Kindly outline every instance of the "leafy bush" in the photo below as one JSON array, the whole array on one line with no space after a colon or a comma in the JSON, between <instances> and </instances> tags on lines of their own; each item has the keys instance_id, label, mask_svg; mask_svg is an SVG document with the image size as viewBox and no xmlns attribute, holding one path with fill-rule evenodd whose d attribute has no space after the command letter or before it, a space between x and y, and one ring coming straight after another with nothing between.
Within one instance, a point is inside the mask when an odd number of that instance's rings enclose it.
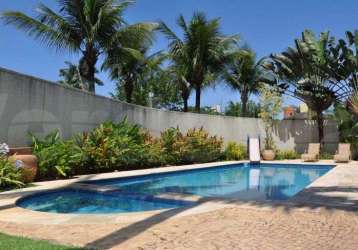
<instances>
[{"instance_id":1,"label":"leafy bush","mask_svg":"<svg viewBox=\"0 0 358 250\"><path fill-rule=\"evenodd\" d=\"M224 154L225 161L226 160L242 160L247 158L247 149L245 145L236 143L237 142L229 142L225 149Z\"/></svg>"},{"instance_id":2,"label":"leafy bush","mask_svg":"<svg viewBox=\"0 0 358 250\"><path fill-rule=\"evenodd\" d=\"M38 173L38 179L55 179L70 176L74 173L76 166L81 166L81 154L80 156L81 149L71 140L65 141L60 139L59 131L55 131L47 135L44 139L40 139L33 135L31 135L32 141L32 147L33 153L37 156L39 160Z\"/></svg>"},{"instance_id":3,"label":"leafy bush","mask_svg":"<svg viewBox=\"0 0 358 250\"><path fill-rule=\"evenodd\" d=\"M0 159L0 190L2 190L12 188L19 188L24 186L24 184L22 181L22 176L21 171L20 169L15 167L14 163L8 160L5 156L1 156Z\"/></svg>"},{"instance_id":4,"label":"leafy bush","mask_svg":"<svg viewBox=\"0 0 358 250\"><path fill-rule=\"evenodd\" d=\"M105 122L89 132L76 135L69 140L64 140L60 139L59 132L55 131L44 138L40 139L32 135L32 146L34 154L39 158L39 170L37 179L51 179L68 177L77 174L85 174L137 168L161 166L166 164L195 163L215 161L220 158L223 141L215 136L211 136L203 129L191 129L184 135L177 129L172 128L165 131L161 134L160 138L154 138L149 133L138 126L130 124L125 120L117 124L112 122Z\"/></svg>"},{"instance_id":5,"label":"leafy bush","mask_svg":"<svg viewBox=\"0 0 358 250\"><path fill-rule=\"evenodd\" d=\"M175 147L179 149L180 158L183 163L194 163L211 162L216 160L220 158L222 154L223 139L216 136L211 136L202 128L198 129L189 129L185 136L178 134L178 140L176 143Z\"/></svg>"},{"instance_id":6,"label":"leafy bush","mask_svg":"<svg viewBox=\"0 0 358 250\"><path fill-rule=\"evenodd\" d=\"M284 160L295 159L299 158L299 154L295 151L291 150L278 150L276 153L275 159L278 160Z\"/></svg>"},{"instance_id":7,"label":"leafy bush","mask_svg":"<svg viewBox=\"0 0 358 250\"><path fill-rule=\"evenodd\" d=\"M86 161L81 165L89 167L85 172L94 171L95 172L137 167L159 165L163 162L161 150L154 139L146 132L136 125L131 125L125 120L117 124L110 122L105 122L91 132L82 136L79 145L82 150L82 158Z\"/></svg>"},{"instance_id":8,"label":"leafy bush","mask_svg":"<svg viewBox=\"0 0 358 250\"><path fill-rule=\"evenodd\" d=\"M173 164L180 162L181 162L181 158L180 147L183 143L178 143L182 140L183 136L179 130L178 128L170 128L162 132L159 141L160 145L163 150L165 161L166 163Z\"/></svg>"},{"instance_id":9,"label":"leafy bush","mask_svg":"<svg viewBox=\"0 0 358 250\"><path fill-rule=\"evenodd\" d=\"M325 160L329 160L333 159L333 155L329 153L325 152L322 152L319 157L319 159Z\"/></svg>"},{"instance_id":10,"label":"leafy bush","mask_svg":"<svg viewBox=\"0 0 358 250\"><path fill-rule=\"evenodd\" d=\"M171 164L186 163L184 164L193 163L211 162L220 158L222 154L221 149L222 151L223 139L215 136L210 136L203 128L197 129L192 129L188 130L186 134L181 133L178 128L171 128L162 132L159 140L160 144L163 149L164 156L166 162Z\"/></svg>"}]
</instances>

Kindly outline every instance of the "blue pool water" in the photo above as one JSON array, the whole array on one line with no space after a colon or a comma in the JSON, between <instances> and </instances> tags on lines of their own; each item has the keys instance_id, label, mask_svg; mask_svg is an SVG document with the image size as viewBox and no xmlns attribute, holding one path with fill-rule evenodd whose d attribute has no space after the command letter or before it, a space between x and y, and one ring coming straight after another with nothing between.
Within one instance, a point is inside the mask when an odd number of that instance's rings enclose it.
<instances>
[{"instance_id":1,"label":"blue pool water","mask_svg":"<svg viewBox=\"0 0 358 250\"><path fill-rule=\"evenodd\" d=\"M161 209L175 208L192 204L188 202L156 199L146 197L134 196L128 196L116 194L90 192L68 189L55 192L41 194L20 200L17 205L21 207L33 210L45 212L60 213L92 214L100 214L117 213L130 212L147 211Z\"/></svg>"},{"instance_id":2,"label":"blue pool water","mask_svg":"<svg viewBox=\"0 0 358 250\"><path fill-rule=\"evenodd\" d=\"M245 164L232 165L210 168L149 175L116 179L110 179L85 182L93 185L104 186L108 185L119 188L115 191L101 193L69 189L35 195L20 200L17 205L29 209L38 211L60 213L99 214L146 211L181 207L194 204L190 202L155 198L155 195L166 193L194 194L205 197L232 198L236 199L257 201L268 200L284 200L288 199L296 194L318 178L328 172L334 166L309 165L261 164L257 165Z\"/></svg>"},{"instance_id":3,"label":"blue pool water","mask_svg":"<svg viewBox=\"0 0 358 250\"><path fill-rule=\"evenodd\" d=\"M151 194L153 195L168 192L191 194L208 197L238 198L248 200L285 200L293 196L315 180L329 171L333 166L308 165L259 164L261 165L239 164L221 167L160 174L118 179L112 179L96 181L91 181L90 184L117 186L122 192L129 193Z\"/></svg>"}]
</instances>

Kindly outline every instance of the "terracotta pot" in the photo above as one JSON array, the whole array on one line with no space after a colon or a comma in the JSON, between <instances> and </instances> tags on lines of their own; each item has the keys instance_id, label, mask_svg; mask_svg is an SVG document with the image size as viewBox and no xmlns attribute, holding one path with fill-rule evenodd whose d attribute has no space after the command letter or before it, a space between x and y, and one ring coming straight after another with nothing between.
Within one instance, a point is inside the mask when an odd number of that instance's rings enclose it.
<instances>
[{"instance_id":1,"label":"terracotta pot","mask_svg":"<svg viewBox=\"0 0 358 250\"><path fill-rule=\"evenodd\" d=\"M16 148L11 148L9 149L9 153L7 154L11 155L9 156L17 154L18 155L31 155L32 153L32 151L30 147L14 147Z\"/></svg>"},{"instance_id":2,"label":"terracotta pot","mask_svg":"<svg viewBox=\"0 0 358 250\"><path fill-rule=\"evenodd\" d=\"M10 155L9 159L15 162L18 160L22 162L22 174L24 182L27 183L33 182L35 178L37 173L38 167L37 165L38 161L36 156L31 154L31 149L29 148L11 148L9 154Z\"/></svg>"},{"instance_id":3,"label":"terracotta pot","mask_svg":"<svg viewBox=\"0 0 358 250\"><path fill-rule=\"evenodd\" d=\"M262 155L263 159L267 161L271 161L275 159L275 152L272 150L263 150Z\"/></svg>"}]
</instances>

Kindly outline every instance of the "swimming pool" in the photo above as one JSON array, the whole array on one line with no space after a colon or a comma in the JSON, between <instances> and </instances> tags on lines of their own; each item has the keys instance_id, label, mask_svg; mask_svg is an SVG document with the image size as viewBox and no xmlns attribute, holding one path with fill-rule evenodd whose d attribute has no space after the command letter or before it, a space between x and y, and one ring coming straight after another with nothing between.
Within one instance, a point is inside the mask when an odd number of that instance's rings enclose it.
<instances>
[{"instance_id":1,"label":"swimming pool","mask_svg":"<svg viewBox=\"0 0 358 250\"><path fill-rule=\"evenodd\" d=\"M237 164L217 167L162 173L114 179L109 179L93 181L88 181L84 183L100 186L109 186L116 191L112 193L99 194L94 192L72 191L64 191L25 198L18 203L19 206L38 211L64 213L112 213L145 211L172 208L189 205L189 202L159 199L155 197L164 193L174 193L196 195L203 197L209 197L259 201L266 200L286 200L293 196L321 176L327 173L334 166L324 165L260 164Z\"/></svg>"}]
</instances>

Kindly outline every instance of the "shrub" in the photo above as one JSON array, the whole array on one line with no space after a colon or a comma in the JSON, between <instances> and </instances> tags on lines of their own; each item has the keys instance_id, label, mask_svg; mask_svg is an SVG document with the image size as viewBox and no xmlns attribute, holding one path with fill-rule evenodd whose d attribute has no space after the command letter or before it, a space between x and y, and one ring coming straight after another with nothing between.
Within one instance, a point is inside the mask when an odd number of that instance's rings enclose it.
<instances>
[{"instance_id":1,"label":"shrub","mask_svg":"<svg viewBox=\"0 0 358 250\"><path fill-rule=\"evenodd\" d=\"M166 163L173 164L180 162L181 162L181 158L180 147L184 144L179 142L183 140L183 136L181 133L178 128L170 128L162 132L159 140L160 146L163 150L165 161Z\"/></svg>"},{"instance_id":2,"label":"shrub","mask_svg":"<svg viewBox=\"0 0 358 250\"><path fill-rule=\"evenodd\" d=\"M81 165L87 167L84 172L95 171L95 172L102 171L116 170L118 169L148 166L159 165L163 162L159 144L145 131L136 125L131 125L125 120L117 124L111 122L107 122L102 124L89 133L84 135L77 140L83 154L82 158L85 162Z\"/></svg>"},{"instance_id":3,"label":"shrub","mask_svg":"<svg viewBox=\"0 0 358 250\"><path fill-rule=\"evenodd\" d=\"M247 158L247 149L245 145L236 143L237 142L229 142L226 147L224 152L224 156L225 160L242 160Z\"/></svg>"},{"instance_id":4,"label":"shrub","mask_svg":"<svg viewBox=\"0 0 358 250\"><path fill-rule=\"evenodd\" d=\"M11 188L19 188L24 186L24 184L22 178L21 170L19 168L15 167L15 164L7 159L5 156L0 156L0 190L3 190Z\"/></svg>"},{"instance_id":5,"label":"shrub","mask_svg":"<svg viewBox=\"0 0 358 250\"><path fill-rule=\"evenodd\" d=\"M276 153L275 159L278 160L284 160L295 159L299 158L299 154L296 151L292 150L278 150Z\"/></svg>"},{"instance_id":6,"label":"shrub","mask_svg":"<svg viewBox=\"0 0 358 250\"><path fill-rule=\"evenodd\" d=\"M329 153L325 152L322 152L319 157L319 159L325 160L329 160L333 159L333 155Z\"/></svg>"},{"instance_id":7,"label":"shrub","mask_svg":"<svg viewBox=\"0 0 358 250\"><path fill-rule=\"evenodd\" d=\"M59 131L55 131L47 135L43 140L31 134L32 142L32 149L34 154L38 157L39 161L38 170L38 174L37 178L42 180L45 179L54 179L66 177L71 176L74 172L75 166L81 165L81 161L80 148L76 146L72 140L65 141L60 139Z\"/></svg>"},{"instance_id":8,"label":"shrub","mask_svg":"<svg viewBox=\"0 0 358 250\"><path fill-rule=\"evenodd\" d=\"M41 139L32 135L32 146L34 154L39 158L39 169L37 179L51 179L68 177L77 174L85 174L137 168L161 166L168 163L172 164L202 162L209 162L214 161L220 158L223 141L215 136L211 136L203 129L191 129L184 135L177 129L172 128L165 131L161 134L160 138L154 138L145 130L136 125L131 125L125 120L117 124L112 122L105 122L89 132L76 135L69 140L61 140L58 130Z\"/></svg>"},{"instance_id":9,"label":"shrub","mask_svg":"<svg viewBox=\"0 0 358 250\"><path fill-rule=\"evenodd\" d=\"M178 136L178 140L174 147L179 149L180 158L183 163L194 163L211 162L216 160L220 158L222 154L223 139L216 136L209 136L208 132L207 132L202 128L198 129L189 129L185 136L182 136L180 133Z\"/></svg>"}]
</instances>

